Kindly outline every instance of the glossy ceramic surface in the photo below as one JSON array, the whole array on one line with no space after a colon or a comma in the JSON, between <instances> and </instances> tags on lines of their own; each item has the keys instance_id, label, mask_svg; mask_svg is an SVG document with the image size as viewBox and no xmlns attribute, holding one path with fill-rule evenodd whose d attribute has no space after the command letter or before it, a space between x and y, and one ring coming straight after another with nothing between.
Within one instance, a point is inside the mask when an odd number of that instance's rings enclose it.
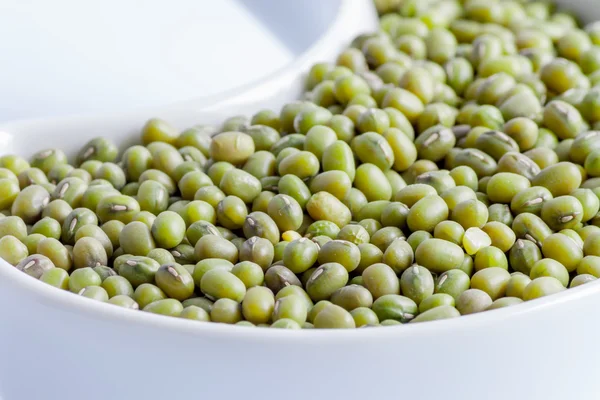
<instances>
[{"instance_id":1,"label":"glossy ceramic surface","mask_svg":"<svg viewBox=\"0 0 600 400\"><path fill-rule=\"evenodd\" d=\"M252 93L255 86L260 87L282 73L293 72L311 51L324 51L320 57L339 52L334 48L346 43L347 35L329 34L340 16L342 0L304 0L300 2L261 0L180 0L169 2L161 0L104 0L100 2L82 2L74 0L2 0L0 4L0 41L0 58L2 66L0 77L0 122L18 119L121 112L192 100L196 103L226 94Z\"/></svg>"}]
</instances>

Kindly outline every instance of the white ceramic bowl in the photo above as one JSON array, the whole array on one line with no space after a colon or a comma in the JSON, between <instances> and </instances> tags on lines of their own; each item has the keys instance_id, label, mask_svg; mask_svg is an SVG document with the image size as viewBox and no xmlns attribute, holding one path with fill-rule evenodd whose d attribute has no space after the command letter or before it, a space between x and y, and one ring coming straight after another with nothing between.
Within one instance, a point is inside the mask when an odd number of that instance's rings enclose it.
<instances>
[{"instance_id":1,"label":"white ceramic bowl","mask_svg":"<svg viewBox=\"0 0 600 400\"><path fill-rule=\"evenodd\" d=\"M0 77L0 122L18 119L121 112L192 101L196 108L215 103L215 99L250 97L268 100L275 96L287 95L288 99L297 98L296 71L309 59L322 59L337 54L352 33L365 28L355 19L370 15L365 9L366 1L360 0L351 7L340 8L348 0L304 0L300 2L281 2L270 0L179 0L172 2L157 0L106 0L95 2L83 2L75 0L3 0L0 4L0 38L0 58L2 66ZM278 98L278 105L287 98Z\"/></svg>"},{"instance_id":2,"label":"white ceramic bowl","mask_svg":"<svg viewBox=\"0 0 600 400\"><path fill-rule=\"evenodd\" d=\"M241 84L237 78L229 79L229 67L223 67L226 73L207 75L199 62L195 82L201 89L209 87L210 96L203 96L204 91L196 92L190 88L159 86L156 95L146 102L152 106L137 108L119 100L119 94L136 101L140 100L136 82L118 82L126 87L112 86L107 76L102 82L117 94L112 100L108 98L96 107L96 100L88 105L77 106L78 101L86 103L88 94L84 89L69 85L65 93L60 93L57 102L66 97L63 103L52 109L52 97L40 99L41 104L34 101L41 89L34 90L19 104L19 100L4 95L0 99L0 131L0 154L13 153L27 155L57 139L56 134L60 135L61 148L72 154L91 137L100 135L115 139L124 147L136 139L136 134L144 120L152 116L160 116L181 129L197 124L219 124L226 118L235 115L251 115L261 109L278 109L284 103L298 99L303 94L305 74L314 63L322 61L333 61L356 35L376 29L377 21L371 0L304 0L300 3L286 3L275 0L224 0L224 4L216 7L220 12L213 24L225 18L224 11L244 8L271 34L276 34L290 53L281 67L272 70L269 57L278 58L278 52L266 49L258 55L265 58L260 65L268 74L257 80L255 71L246 71L247 64L242 58L236 68L248 83ZM20 7L29 10L33 5L43 4L53 9L43 0L5 0L16 8L13 13L19 15ZM20 89L3 74L0 78L0 91L7 93ZM236 52L235 40L241 31L235 31L233 35L214 39L225 46L233 44ZM5 4L0 6L0 34L13 31L8 27L3 27L2 22L9 19L3 13ZM164 66L154 72L154 78L165 78ZM94 74L95 63L89 63L84 66L88 74ZM8 64L8 70L17 73L19 65ZM135 0L126 0L129 7L140 6ZM192 0L182 0L182 4L194 8ZM122 27L123 34L133 35L133 30ZM50 106L50 118L43 114L45 106ZM142 82L147 86L156 84L156 79ZM4 46L9 47L9 43L0 41L0 55ZM58 0L62 4L73 4L75 0ZM200 0L205 10L211 0ZM20 82L27 77L25 70L24 77L16 76L15 81ZM121 73L127 76L132 72L123 67ZM180 83L190 83L191 77L187 76ZM121 106L116 113L111 102ZM98 84L93 90L106 90ZM222 84L229 90L218 91ZM30 87L24 86L20 90L25 93ZM75 109L71 112L64 109L68 106ZM20 118L24 112L27 118Z\"/></svg>"},{"instance_id":3,"label":"white ceramic bowl","mask_svg":"<svg viewBox=\"0 0 600 400\"><path fill-rule=\"evenodd\" d=\"M260 329L200 323L127 310L100 303L57 290L29 277L0 260L0 393L4 400L23 399L148 400L190 398L230 399L349 400L408 398L412 399L519 400L596 400L600 392L597 339L600 334L600 283L592 283L552 296L509 308L449 320L381 329L295 331ZM100 134L126 138L157 110L111 117L32 121L0 127L0 149L5 152L29 153L50 146L64 147L72 151L88 138ZM219 120L222 116L247 112L257 105L250 100L242 106L216 107L214 115L210 110L188 115L193 107L174 107L158 114L183 126L198 122ZM591 1L577 3L586 10L598 14Z\"/></svg>"}]
</instances>

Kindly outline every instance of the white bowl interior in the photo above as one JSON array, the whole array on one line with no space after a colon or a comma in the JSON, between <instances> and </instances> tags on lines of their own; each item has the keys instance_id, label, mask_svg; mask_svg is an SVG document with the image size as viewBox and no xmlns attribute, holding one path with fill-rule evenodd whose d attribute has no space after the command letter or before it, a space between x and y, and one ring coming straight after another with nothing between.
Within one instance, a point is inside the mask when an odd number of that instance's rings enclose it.
<instances>
[{"instance_id":1,"label":"white bowl interior","mask_svg":"<svg viewBox=\"0 0 600 400\"><path fill-rule=\"evenodd\" d=\"M277 38L293 57L291 61L276 70L263 69L262 73L267 75L250 82L236 80L236 75L243 75L248 61L260 57L260 62L270 64L271 57L260 55L238 59L234 50L226 55L235 58L226 68L236 68L237 74L204 74L206 64L210 64L208 68L217 68L223 63L208 57L204 60L197 60L195 75L199 81L198 87L220 88L220 92L198 97L199 91L194 87L182 85L193 99L168 98L159 94L160 88L169 89L168 83L159 85L153 95L142 96L142 100L155 105L138 108L132 99L128 104L126 96L135 97L139 92L129 90L128 81L121 87L115 87L110 80L106 88L99 83L95 90L101 91L105 98L89 98L85 93L86 89L78 89L76 82L60 91L53 81L45 81L41 88L16 85L0 74L0 92L4 81L34 104L30 110L41 108L54 116L23 119L3 123L3 113L7 114L24 105L9 96L0 97L0 155L14 153L29 157L33 152L58 145L69 154L73 154L92 137L101 136L113 139L123 147L131 144L138 138L136 134L148 118L162 117L182 130L196 124L220 124L225 118L240 114L249 116L260 109L270 108L277 111L284 103L299 99L304 89L304 75L315 62L333 61L337 55L358 34L374 31L378 25L372 0L332 0L322 4L317 0L308 0L301 3L282 3L272 0L224 0L223 7L225 3L236 4L244 15L251 15L254 24L268 28L270 34ZM93 106L104 107L106 112L85 113L86 104ZM15 80L19 80L16 63L12 63L8 71L15 72ZM133 85L147 86L148 81L131 79ZM39 96L36 92L49 88L47 96ZM224 79L232 79L228 86L220 87ZM0 34L4 28L1 23L4 17L0 12ZM176 5L189 4L191 0L182 0ZM199 51L191 56L201 59ZM0 55L2 46L9 46L0 40ZM61 5L72 0L58 0ZM62 112L84 115L61 115ZM208 0L202 0L198 4L206 5ZM72 104L81 102L81 109ZM6 0L11 4L19 0ZM34 4L42 0L30 0ZM172 74L171 80L178 78ZM110 3L117 0L106 0Z\"/></svg>"},{"instance_id":2,"label":"white bowl interior","mask_svg":"<svg viewBox=\"0 0 600 400\"><path fill-rule=\"evenodd\" d=\"M267 0L181 0L170 2L159 0L105 0L101 2L82 2L74 0L3 0L0 5L0 36L11 40L0 40L0 50L3 71L0 75L0 122L16 119L103 112L113 112L167 104L189 99L216 95L261 79L291 63L314 44L329 28L339 10L341 0L304 0L300 2L278 2Z\"/></svg>"}]
</instances>

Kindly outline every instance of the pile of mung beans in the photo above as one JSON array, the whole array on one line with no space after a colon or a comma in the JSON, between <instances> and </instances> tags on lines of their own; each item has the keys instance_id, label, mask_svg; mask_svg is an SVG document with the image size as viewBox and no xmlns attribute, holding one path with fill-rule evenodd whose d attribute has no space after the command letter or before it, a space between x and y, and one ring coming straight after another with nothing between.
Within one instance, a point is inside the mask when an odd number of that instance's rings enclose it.
<instances>
[{"instance_id":1,"label":"pile of mung beans","mask_svg":"<svg viewBox=\"0 0 600 400\"><path fill-rule=\"evenodd\" d=\"M581 27L573 16L544 1L446 0L379 0L380 32L358 36L334 63L318 63L308 71L304 99L284 105L279 111L263 110L254 115L229 117L220 127L198 125L181 132L162 119L150 119L141 130L141 142L120 153L116 143L101 137L90 140L70 162L61 149L42 150L28 160L15 154L0 157L0 257L33 278L80 296L126 308L200 321L288 329L373 327L438 320L510 306L585 284L600 276L600 22Z\"/></svg>"}]
</instances>

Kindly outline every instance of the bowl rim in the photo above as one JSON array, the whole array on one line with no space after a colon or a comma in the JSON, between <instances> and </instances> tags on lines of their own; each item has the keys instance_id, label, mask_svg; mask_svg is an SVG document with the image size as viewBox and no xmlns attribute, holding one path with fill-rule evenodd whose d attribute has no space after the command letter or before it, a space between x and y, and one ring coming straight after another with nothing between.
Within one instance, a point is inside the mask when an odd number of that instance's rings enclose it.
<instances>
[{"instance_id":1,"label":"bowl rim","mask_svg":"<svg viewBox=\"0 0 600 400\"><path fill-rule=\"evenodd\" d=\"M12 129L39 123L58 122L78 120L82 121L103 118L119 119L128 118L141 118L145 115L155 115L191 113L200 115L229 108L235 109L240 103L244 104L257 103L248 97L264 95L265 89L269 91L265 98L276 97L275 93L284 89L280 83L286 80L286 86L291 86L301 84L304 88L304 78L306 66L316 62L330 53L332 47L339 47L347 36L344 32L345 23L355 15L357 11L362 12L370 5L370 0L338 0L338 7L335 18L317 39L312 42L302 53L284 65L274 70L269 74L236 87L211 95L187 98L161 104L129 109L121 112L117 111L98 112L90 111L41 117L11 119L4 121L0 121L0 128L4 129L8 128ZM367 24L363 33L370 31ZM361 31L361 29L355 29L355 33Z\"/></svg>"}]
</instances>

